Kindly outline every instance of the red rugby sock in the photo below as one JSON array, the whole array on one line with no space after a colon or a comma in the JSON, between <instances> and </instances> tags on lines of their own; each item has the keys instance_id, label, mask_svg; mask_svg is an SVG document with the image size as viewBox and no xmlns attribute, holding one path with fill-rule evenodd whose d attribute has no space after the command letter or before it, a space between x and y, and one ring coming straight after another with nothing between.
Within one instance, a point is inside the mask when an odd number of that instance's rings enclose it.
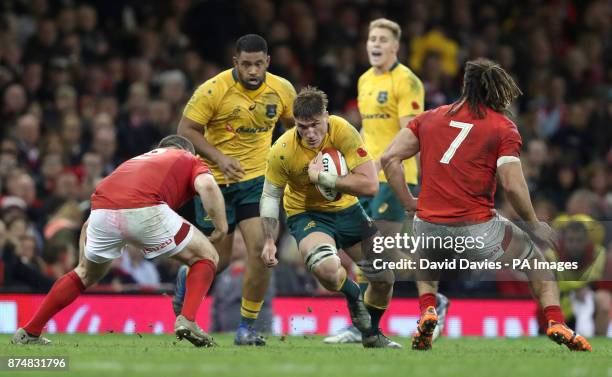
<instances>
[{"instance_id":1,"label":"red rugby sock","mask_svg":"<svg viewBox=\"0 0 612 377\"><path fill-rule=\"evenodd\" d=\"M81 280L75 271L71 271L56 281L38 309L34 316L23 328L31 335L39 336L47 322L56 314L75 300L86 288Z\"/></svg>"},{"instance_id":2,"label":"red rugby sock","mask_svg":"<svg viewBox=\"0 0 612 377\"><path fill-rule=\"evenodd\" d=\"M196 261L190 268L186 280L186 289L184 302L181 314L187 319L194 322L198 308L209 289L214 279L216 271L216 267L212 261L207 259Z\"/></svg>"},{"instance_id":3,"label":"red rugby sock","mask_svg":"<svg viewBox=\"0 0 612 377\"><path fill-rule=\"evenodd\" d=\"M556 305L551 305L544 308L544 315L548 324L551 320L556 322L559 323L565 323L565 320L562 312L560 306Z\"/></svg>"},{"instance_id":4,"label":"red rugby sock","mask_svg":"<svg viewBox=\"0 0 612 377\"><path fill-rule=\"evenodd\" d=\"M420 296L419 297L419 302L420 312L422 313L430 306L436 307L436 295L432 293L428 293Z\"/></svg>"}]
</instances>

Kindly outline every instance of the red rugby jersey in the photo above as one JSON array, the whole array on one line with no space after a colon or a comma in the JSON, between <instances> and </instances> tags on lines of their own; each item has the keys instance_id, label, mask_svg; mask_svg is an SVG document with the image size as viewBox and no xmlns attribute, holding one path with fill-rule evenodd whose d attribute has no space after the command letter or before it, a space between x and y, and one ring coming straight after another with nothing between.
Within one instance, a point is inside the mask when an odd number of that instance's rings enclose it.
<instances>
[{"instance_id":1,"label":"red rugby jersey","mask_svg":"<svg viewBox=\"0 0 612 377\"><path fill-rule=\"evenodd\" d=\"M423 220L435 223L470 222L482 222L491 218L493 214L497 164L498 158L505 156L519 157L522 140L515 124L505 116L487 108L485 117L481 120L473 116L465 105L453 116L446 115L451 105L446 105L423 113L415 118L407 126L419 140L421 156L422 186L417 205L417 216Z\"/></svg>"},{"instance_id":2,"label":"red rugby jersey","mask_svg":"<svg viewBox=\"0 0 612 377\"><path fill-rule=\"evenodd\" d=\"M196 176L210 172L205 163L187 151L171 148L159 148L131 159L123 163L111 174L100 182L91 198L92 209L119 209L140 208L165 203L172 209L178 209L196 194L194 183Z\"/></svg>"}]
</instances>

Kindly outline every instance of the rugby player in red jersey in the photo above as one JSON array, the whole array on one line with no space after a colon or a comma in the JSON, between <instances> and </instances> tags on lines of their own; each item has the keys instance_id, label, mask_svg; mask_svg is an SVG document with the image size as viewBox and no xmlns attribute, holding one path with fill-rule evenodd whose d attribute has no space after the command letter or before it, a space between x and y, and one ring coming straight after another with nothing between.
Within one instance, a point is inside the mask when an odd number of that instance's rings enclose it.
<instances>
[{"instance_id":1,"label":"rugby player in red jersey","mask_svg":"<svg viewBox=\"0 0 612 377\"><path fill-rule=\"evenodd\" d=\"M196 346L212 346L215 342L195 322L196 313L214 278L219 255L211 243L224 237L228 230L223 196L207 166L195 156L194 147L190 141L178 135L172 135L163 139L156 149L131 159L121 165L110 175L100 182L91 198L91 214L81 231L79 264L76 268L59 279L54 285L31 320L13 336L12 344L50 344L49 340L40 336L44 326L54 315L74 301L84 290L99 281L106 273L114 260L119 257L126 246L130 245L140 248L147 259L163 256L171 257L191 267L186 282L186 294L182 311L175 321L175 333L179 339L185 338ZM174 212L197 193L216 227L209 240L195 227Z\"/></svg>"},{"instance_id":2,"label":"rugby player in red jersey","mask_svg":"<svg viewBox=\"0 0 612 377\"><path fill-rule=\"evenodd\" d=\"M532 234L549 244L554 244L555 234L546 223L538 221L532 205L519 158L521 138L516 126L505 114L512 101L522 93L512 78L498 64L486 59L478 59L466 63L462 94L457 102L428 111L416 117L398 134L381 159L387 179L405 209L415 213L414 235L450 237L479 235L483 237L483 247L464 251L464 258L474 261L497 261L503 266L515 260L544 261L542 254L526 233L494 211L494 197L497 175L509 201ZM592 351L586 339L567 327L559 305L559 290L551 270L527 270L526 271L533 292L544 311L548 324L547 335L556 342L576 351ZM420 269L417 273L421 317L412 342L413 349L430 349L432 334L438 319L435 309L439 270ZM401 162L419 152L421 161L423 182L418 202L406 187ZM418 254L422 257L439 257L446 250L421 248Z\"/></svg>"}]
</instances>

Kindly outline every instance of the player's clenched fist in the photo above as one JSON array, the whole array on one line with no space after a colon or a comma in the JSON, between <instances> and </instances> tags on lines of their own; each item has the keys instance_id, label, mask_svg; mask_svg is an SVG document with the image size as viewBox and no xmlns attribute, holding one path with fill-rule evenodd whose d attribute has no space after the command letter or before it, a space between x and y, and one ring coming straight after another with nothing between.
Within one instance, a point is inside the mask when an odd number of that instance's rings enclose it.
<instances>
[{"instance_id":1,"label":"player's clenched fist","mask_svg":"<svg viewBox=\"0 0 612 377\"><path fill-rule=\"evenodd\" d=\"M275 255L277 250L275 244L273 240L266 240L262 253L261 252L261 257L264 263L267 267L273 267L277 265L278 261Z\"/></svg>"}]
</instances>

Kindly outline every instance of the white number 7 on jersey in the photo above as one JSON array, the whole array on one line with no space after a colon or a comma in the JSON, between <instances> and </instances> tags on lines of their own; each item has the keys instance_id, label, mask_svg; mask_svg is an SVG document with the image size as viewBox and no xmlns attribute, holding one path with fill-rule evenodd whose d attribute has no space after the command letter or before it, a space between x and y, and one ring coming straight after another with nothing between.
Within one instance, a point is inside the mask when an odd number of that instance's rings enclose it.
<instances>
[{"instance_id":1,"label":"white number 7 on jersey","mask_svg":"<svg viewBox=\"0 0 612 377\"><path fill-rule=\"evenodd\" d=\"M460 128L461 130L457 137L453 141L446 152L444 154L439 163L448 164L455 154L457 150L461 144L465 139L473 126L473 124L455 121L451 120L449 125L452 127Z\"/></svg>"}]
</instances>

